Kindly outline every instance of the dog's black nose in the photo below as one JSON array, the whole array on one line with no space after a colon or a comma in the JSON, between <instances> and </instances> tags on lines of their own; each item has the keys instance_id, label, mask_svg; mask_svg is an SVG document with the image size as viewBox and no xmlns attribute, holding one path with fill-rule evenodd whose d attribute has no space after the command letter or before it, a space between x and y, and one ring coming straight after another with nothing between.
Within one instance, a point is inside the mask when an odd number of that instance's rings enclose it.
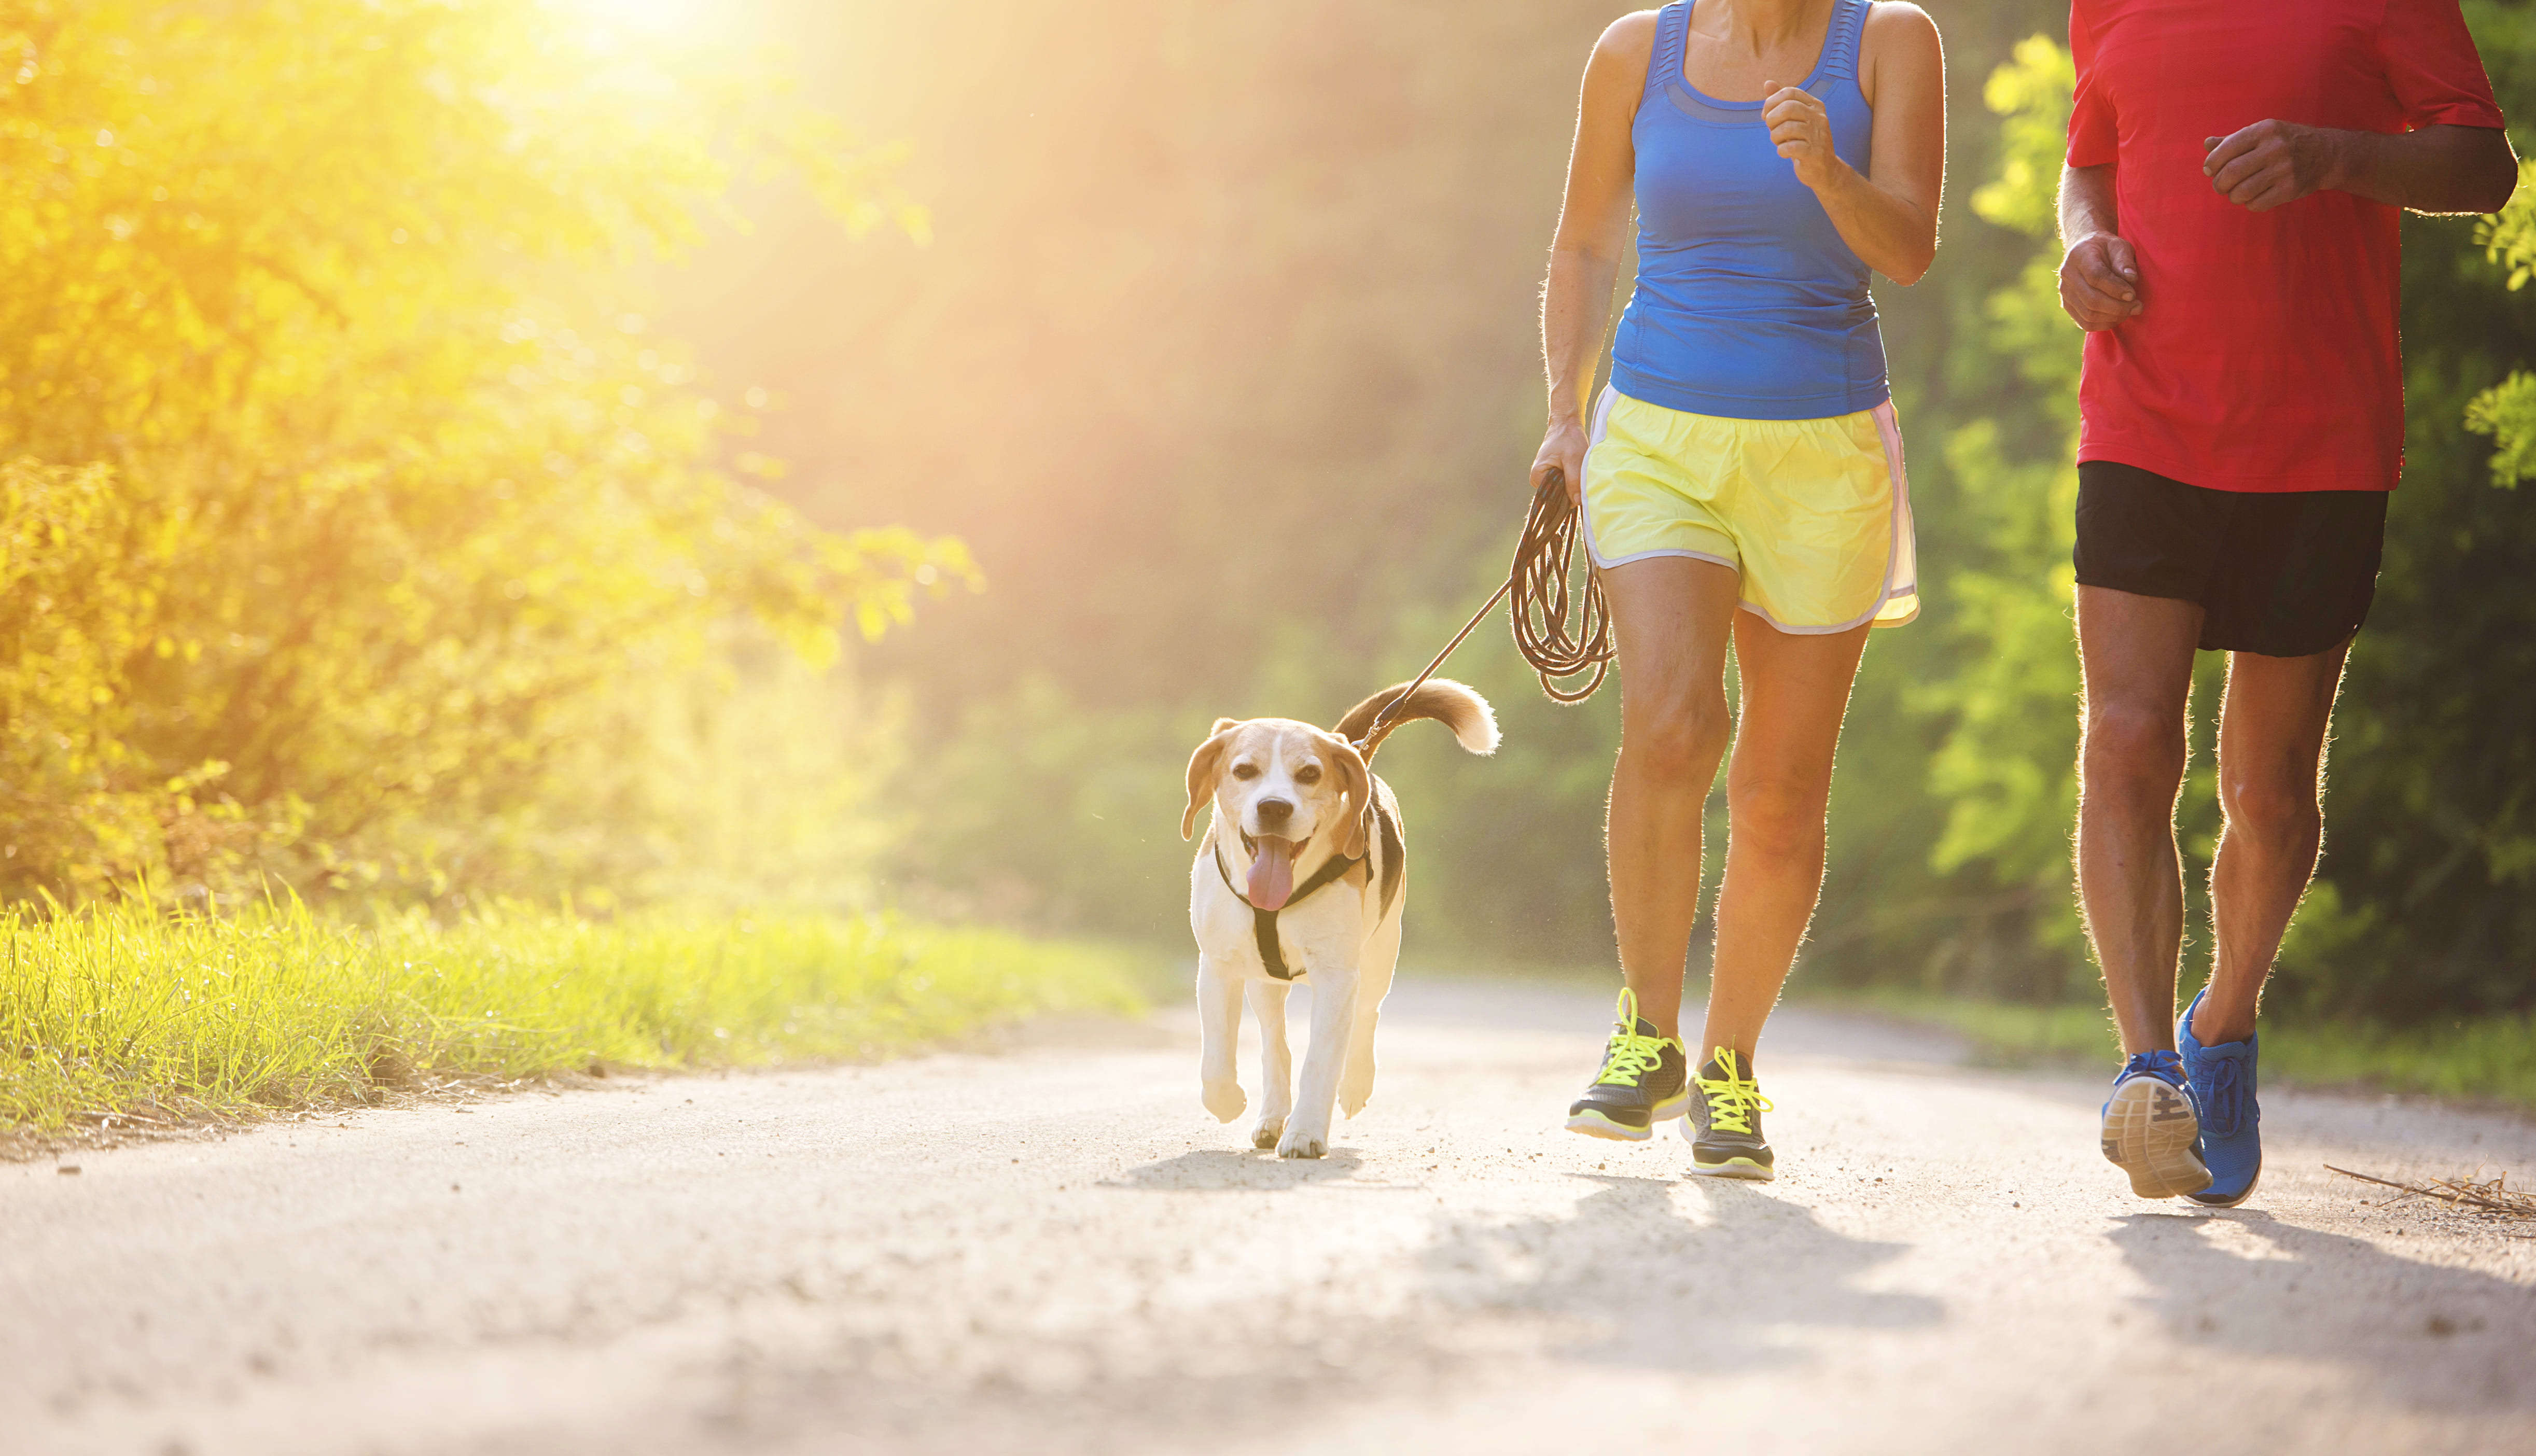
<instances>
[{"instance_id":1,"label":"dog's black nose","mask_svg":"<svg viewBox=\"0 0 2536 1456\"><path fill-rule=\"evenodd\" d=\"M1263 827L1284 825L1291 816L1294 806L1290 801L1274 798L1264 798L1257 801L1255 806L1258 819Z\"/></svg>"}]
</instances>

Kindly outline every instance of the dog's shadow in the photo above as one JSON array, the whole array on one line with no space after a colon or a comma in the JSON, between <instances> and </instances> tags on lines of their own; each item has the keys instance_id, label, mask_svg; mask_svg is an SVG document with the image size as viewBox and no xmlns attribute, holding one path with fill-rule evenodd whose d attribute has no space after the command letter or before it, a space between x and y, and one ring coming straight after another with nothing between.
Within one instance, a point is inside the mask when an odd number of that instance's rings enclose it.
<instances>
[{"instance_id":1,"label":"dog's shadow","mask_svg":"<svg viewBox=\"0 0 2536 1456\"><path fill-rule=\"evenodd\" d=\"M1351 1150L1334 1149L1318 1160L1279 1159L1270 1151L1215 1148L1193 1150L1166 1160L1131 1169L1102 1185L1148 1190L1204 1191L1246 1191L1283 1189L1352 1176L1363 1161Z\"/></svg>"}]
</instances>

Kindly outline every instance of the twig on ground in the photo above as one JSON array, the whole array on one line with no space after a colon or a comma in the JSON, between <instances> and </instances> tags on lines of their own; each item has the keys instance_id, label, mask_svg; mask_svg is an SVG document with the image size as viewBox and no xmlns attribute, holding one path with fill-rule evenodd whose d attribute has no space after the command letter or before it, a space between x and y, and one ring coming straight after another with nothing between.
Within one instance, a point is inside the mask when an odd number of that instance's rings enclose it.
<instances>
[{"instance_id":1,"label":"twig on ground","mask_svg":"<svg viewBox=\"0 0 2536 1456\"><path fill-rule=\"evenodd\" d=\"M2510 1217L2536 1219L2536 1194L2505 1188L2506 1173L2479 1182L2466 1178L2433 1178L2423 1183L2396 1181L2328 1165L2322 1165L2329 1171L2359 1180L2400 1190L2406 1197L2386 1201L2387 1207L2415 1196L2437 1198L2455 1206L2470 1207Z\"/></svg>"}]
</instances>

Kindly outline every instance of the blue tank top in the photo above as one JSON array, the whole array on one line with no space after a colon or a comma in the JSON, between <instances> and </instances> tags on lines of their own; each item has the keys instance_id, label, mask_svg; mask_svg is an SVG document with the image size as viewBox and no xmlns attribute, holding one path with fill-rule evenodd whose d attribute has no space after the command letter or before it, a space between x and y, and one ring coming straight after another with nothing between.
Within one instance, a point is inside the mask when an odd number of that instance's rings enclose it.
<instances>
[{"instance_id":1,"label":"blue tank top","mask_svg":"<svg viewBox=\"0 0 2536 1456\"><path fill-rule=\"evenodd\" d=\"M1749 419L1817 419L1873 409L1888 399L1885 361L1866 265L1844 241L1814 195L1776 153L1760 117L1761 103L1717 102L1689 87L1682 69L1690 3L1663 7L1642 99L1633 123L1639 257L1638 280L1615 340L1612 383L1622 395L1687 412ZM1858 60L1868 0L1837 0L1820 57L1804 87L1826 105L1836 155L1863 173L1870 167L1872 116L1858 83Z\"/></svg>"}]
</instances>

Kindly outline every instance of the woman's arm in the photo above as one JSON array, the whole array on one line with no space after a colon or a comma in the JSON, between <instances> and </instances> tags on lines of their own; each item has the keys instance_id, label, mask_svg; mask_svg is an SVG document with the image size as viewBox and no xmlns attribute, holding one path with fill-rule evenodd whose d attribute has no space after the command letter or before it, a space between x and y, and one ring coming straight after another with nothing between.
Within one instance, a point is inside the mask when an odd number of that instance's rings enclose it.
<instances>
[{"instance_id":1,"label":"woman's arm","mask_svg":"<svg viewBox=\"0 0 2536 1456\"><path fill-rule=\"evenodd\" d=\"M1895 1L1871 6L1862 41L1861 87L1873 112L1871 171L1864 176L1834 154L1827 113L1819 99L1799 88L1765 83L1765 116L1780 155L1792 160L1800 179L1814 191L1842 237L1870 268L1905 285L1918 282L1934 260L1944 166L1945 130L1943 58L1937 28L1917 5Z\"/></svg>"},{"instance_id":2,"label":"woman's arm","mask_svg":"<svg viewBox=\"0 0 2536 1456\"><path fill-rule=\"evenodd\" d=\"M1608 326L1617 272L1625 246L1634 176L1632 129L1655 33L1656 15L1649 11L1621 18L1601 36L1586 70L1563 206L1553 242L1543 299L1542 334L1549 388L1549 423L1530 477L1536 490L1553 469L1561 472L1572 498L1580 488L1587 438L1582 418Z\"/></svg>"}]
</instances>

